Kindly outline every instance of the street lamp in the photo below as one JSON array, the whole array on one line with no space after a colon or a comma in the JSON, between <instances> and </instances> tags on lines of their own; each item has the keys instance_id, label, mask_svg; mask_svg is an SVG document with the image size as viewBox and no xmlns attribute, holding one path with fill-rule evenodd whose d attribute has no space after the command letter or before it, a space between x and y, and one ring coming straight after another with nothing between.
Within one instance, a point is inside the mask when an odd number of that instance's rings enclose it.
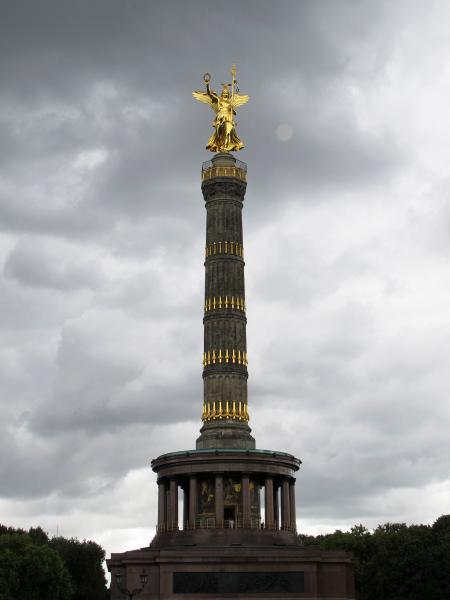
<instances>
[{"instance_id":1,"label":"street lamp","mask_svg":"<svg viewBox=\"0 0 450 600\"><path fill-rule=\"evenodd\" d=\"M136 588L131 591L127 589L122 587L123 577L122 573L118 571L115 575L115 580L120 593L126 596L131 600L136 596L142 592L146 584L147 584L148 578L145 568L140 575L140 580L141 586L140 588Z\"/></svg>"}]
</instances>

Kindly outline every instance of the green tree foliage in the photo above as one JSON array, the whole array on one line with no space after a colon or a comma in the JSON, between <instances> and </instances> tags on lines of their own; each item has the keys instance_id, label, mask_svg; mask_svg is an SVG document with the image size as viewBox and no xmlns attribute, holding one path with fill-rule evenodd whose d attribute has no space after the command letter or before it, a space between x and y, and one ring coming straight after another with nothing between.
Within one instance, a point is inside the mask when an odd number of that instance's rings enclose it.
<instances>
[{"instance_id":1,"label":"green tree foliage","mask_svg":"<svg viewBox=\"0 0 450 600\"><path fill-rule=\"evenodd\" d=\"M23 533L6 533L0 536L0 600L15 600L19 598L23 600L68 600L72 598L72 589L68 572L59 554L47 545L35 545L30 536Z\"/></svg>"},{"instance_id":2,"label":"green tree foliage","mask_svg":"<svg viewBox=\"0 0 450 600\"><path fill-rule=\"evenodd\" d=\"M40 527L34 528L33 527L29 529L28 534L31 538L34 544L38 545L39 546L43 545L48 544L49 540L47 533Z\"/></svg>"},{"instance_id":3,"label":"green tree foliage","mask_svg":"<svg viewBox=\"0 0 450 600\"><path fill-rule=\"evenodd\" d=\"M22 529L15 529L0 524L0 600L91 600L106 600L110 597L106 587L106 580L102 564L106 554L99 545L91 541L82 541L60 537L50 539L41 527L32 528L27 532Z\"/></svg>"},{"instance_id":4,"label":"green tree foliage","mask_svg":"<svg viewBox=\"0 0 450 600\"><path fill-rule=\"evenodd\" d=\"M432 571L431 576L435 577L440 583L439 593L436 597L438 600L450 598L450 515L443 515L437 519L432 528L434 536L437 542L430 560ZM442 576L443 572L447 576Z\"/></svg>"},{"instance_id":5,"label":"green tree foliage","mask_svg":"<svg viewBox=\"0 0 450 600\"><path fill-rule=\"evenodd\" d=\"M355 581L358 600L450 600L450 515L443 515L432 526L424 525L408 525L401 523L389 523L381 525L371 532L361 525L353 527L350 532L335 531L332 535L303 536L304 545L318 545L324 548L346 550L352 552L355 558Z\"/></svg>"},{"instance_id":6,"label":"green tree foliage","mask_svg":"<svg viewBox=\"0 0 450 600\"><path fill-rule=\"evenodd\" d=\"M67 566L70 573L74 591L73 600L101 600L109 598L106 588L106 580L102 564L105 557L105 552L99 545L92 541L80 541L74 538L68 539L61 537L51 539L49 543L50 547L57 551Z\"/></svg>"}]
</instances>

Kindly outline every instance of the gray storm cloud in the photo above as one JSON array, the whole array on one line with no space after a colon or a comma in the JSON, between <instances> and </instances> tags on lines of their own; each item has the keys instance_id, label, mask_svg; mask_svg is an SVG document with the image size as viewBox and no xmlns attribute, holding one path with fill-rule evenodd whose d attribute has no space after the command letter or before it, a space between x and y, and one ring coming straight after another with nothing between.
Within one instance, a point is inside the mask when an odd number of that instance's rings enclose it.
<instances>
[{"instance_id":1,"label":"gray storm cloud","mask_svg":"<svg viewBox=\"0 0 450 600\"><path fill-rule=\"evenodd\" d=\"M150 458L162 452L192 447L200 425L204 211L200 188L200 163L210 158L204 150L213 115L192 101L190 90L201 87L203 72L210 71L217 87L236 62L240 89L251 97L239 114L238 130L247 145L240 158L248 163L249 181L244 211L251 422L258 446L290 451L302 458L298 513L303 529L314 531L363 521L372 526L384 520L433 521L443 510L448 481L449 372L448 195L447 158L450 148L446 100L450 91L448 25L450 13L445 2L359 2L231 0L222 7L205 1L127 2L116 0L30 3L18 0L4 3L0 28L0 258L0 369L2 416L0 427L0 505L4 521L21 526L67 523L66 535L96 536L114 551L148 541L155 517Z\"/></svg>"}]
</instances>

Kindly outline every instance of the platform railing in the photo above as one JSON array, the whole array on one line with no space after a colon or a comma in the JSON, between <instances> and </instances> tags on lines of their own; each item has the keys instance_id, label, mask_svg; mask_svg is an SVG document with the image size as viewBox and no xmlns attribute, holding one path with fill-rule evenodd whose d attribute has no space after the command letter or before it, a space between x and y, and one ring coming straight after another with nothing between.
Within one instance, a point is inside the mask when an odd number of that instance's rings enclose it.
<instances>
[{"instance_id":1,"label":"platform railing","mask_svg":"<svg viewBox=\"0 0 450 600\"><path fill-rule=\"evenodd\" d=\"M197 517L194 522L187 521L184 528L181 530L177 523L173 522L158 524L157 529L157 533L164 533L187 530L200 529L255 529L277 531L275 530L296 532L296 528L289 523L281 523L278 527L277 523L265 525L260 518L253 517L245 524L241 515L234 519L224 519L217 524L215 517Z\"/></svg>"},{"instance_id":2,"label":"platform railing","mask_svg":"<svg viewBox=\"0 0 450 600\"><path fill-rule=\"evenodd\" d=\"M247 178L247 164L236 159L235 165L225 166L214 166L212 161L205 161L202 165L202 181L218 177L231 177L239 179L245 182Z\"/></svg>"}]
</instances>

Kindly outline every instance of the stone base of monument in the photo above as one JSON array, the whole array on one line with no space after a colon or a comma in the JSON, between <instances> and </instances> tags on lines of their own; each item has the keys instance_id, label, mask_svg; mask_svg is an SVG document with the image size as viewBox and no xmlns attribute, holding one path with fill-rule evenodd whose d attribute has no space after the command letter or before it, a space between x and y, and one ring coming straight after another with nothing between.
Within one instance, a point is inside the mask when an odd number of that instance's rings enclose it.
<instances>
[{"instance_id":1,"label":"stone base of monument","mask_svg":"<svg viewBox=\"0 0 450 600\"><path fill-rule=\"evenodd\" d=\"M141 589L139 583L144 572L148 580L139 595L139 599L213 599L238 598L347 600L354 598L352 558L348 553L302 547L296 532L294 472L298 470L300 461L288 453L254 449L215 448L176 452L163 455L152 461L152 468L157 473L159 493L157 533L148 548L113 555L107 562L112 575L111 596L113 600L123 597L116 583L117 574L129 591ZM178 514L182 490L182 516Z\"/></svg>"},{"instance_id":2,"label":"stone base of monument","mask_svg":"<svg viewBox=\"0 0 450 600\"><path fill-rule=\"evenodd\" d=\"M161 599L197 600L206 599L221 600L243 598L288 599L345 600L354 598L353 569L351 558L347 553L288 545L261 545L254 547L245 545L245 531L241 530L239 538L242 542L220 547L205 547L192 545L155 548L151 547L119 554L113 554L108 562L113 575L111 587L111 600L117 600L123 597L114 582L114 572L120 569L129 590L140 588L140 577L144 569L149 580L139 595L140 600Z\"/></svg>"}]
</instances>

